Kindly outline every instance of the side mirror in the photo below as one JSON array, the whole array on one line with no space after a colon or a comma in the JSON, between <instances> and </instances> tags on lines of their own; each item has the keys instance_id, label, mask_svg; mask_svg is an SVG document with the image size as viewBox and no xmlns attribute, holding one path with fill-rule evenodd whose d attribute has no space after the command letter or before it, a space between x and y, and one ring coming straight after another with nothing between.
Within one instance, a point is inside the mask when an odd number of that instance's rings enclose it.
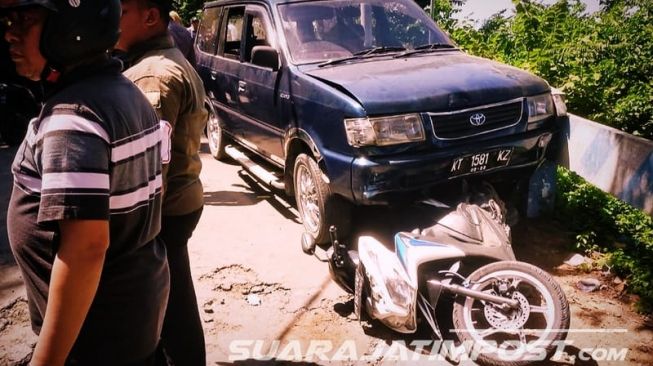
<instances>
[{"instance_id":1,"label":"side mirror","mask_svg":"<svg viewBox=\"0 0 653 366\"><path fill-rule=\"evenodd\" d=\"M279 70L279 55L276 49L270 46L255 46L252 50L251 62L256 65L263 67L270 68L274 71Z\"/></svg>"}]
</instances>

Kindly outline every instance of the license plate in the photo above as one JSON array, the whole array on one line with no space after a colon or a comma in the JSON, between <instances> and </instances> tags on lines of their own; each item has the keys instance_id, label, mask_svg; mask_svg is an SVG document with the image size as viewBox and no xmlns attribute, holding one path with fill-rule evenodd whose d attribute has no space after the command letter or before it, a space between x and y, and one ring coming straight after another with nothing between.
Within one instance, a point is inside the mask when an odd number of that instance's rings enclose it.
<instances>
[{"instance_id":1,"label":"license plate","mask_svg":"<svg viewBox=\"0 0 653 366\"><path fill-rule=\"evenodd\" d=\"M504 149L499 149L468 155L454 159L450 169L450 175L454 176L471 173L477 173L508 165L511 158L513 149L511 148L506 148Z\"/></svg>"}]
</instances>

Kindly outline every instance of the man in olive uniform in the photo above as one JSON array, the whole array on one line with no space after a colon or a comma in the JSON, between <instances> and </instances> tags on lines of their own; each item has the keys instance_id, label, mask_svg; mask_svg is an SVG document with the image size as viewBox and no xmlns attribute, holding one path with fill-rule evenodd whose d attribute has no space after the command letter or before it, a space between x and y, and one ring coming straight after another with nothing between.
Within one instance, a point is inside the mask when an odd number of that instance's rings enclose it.
<instances>
[{"instance_id":1,"label":"man in olive uniform","mask_svg":"<svg viewBox=\"0 0 653 366\"><path fill-rule=\"evenodd\" d=\"M124 52L123 59L126 65L125 75L143 91L158 114L164 134L162 146L163 177L163 193L162 220L160 237L166 245L171 280L170 295L162 332L162 345L169 359L177 366L205 365L204 338L189 263L187 243L201 216L203 205L203 189L199 177L201 166L199 155L200 140L208 115L205 105L205 94L202 81L193 67L175 46L168 32L169 13L172 8L172 0L122 0L121 34L116 46L117 50Z\"/></svg>"}]
</instances>

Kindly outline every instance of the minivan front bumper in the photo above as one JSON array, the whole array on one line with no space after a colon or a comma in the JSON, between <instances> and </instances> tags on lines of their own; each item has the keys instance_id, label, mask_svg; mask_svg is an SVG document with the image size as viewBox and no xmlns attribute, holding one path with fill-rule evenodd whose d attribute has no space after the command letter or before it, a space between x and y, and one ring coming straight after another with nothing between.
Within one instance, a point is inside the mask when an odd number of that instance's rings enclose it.
<instances>
[{"instance_id":1,"label":"minivan front bumper","mask_svg":"<svg viewBox=\"0 0 653 366\"><path fill-rule=\"evenodd\" d=\"M478 177L490 175L496 176L506 173L506 177L515 175L508 173L530 172L529 167L535 167L543 161L547 152L547 148L553 137L553 133L540 131L529 132L518 136L513 135L477 144L468 144L454 148L449 148L427 153L407 154L380 157L376 156L363 156L354 158L351 164L351 197L358 205L370 205L395 203L399 201L409 193L416 193L440 184L465 177ZM480 172L452 175L452 166L458 158L488 151L494 151L498 149L508 149L512 151L509 161L506 165L485 170Z\"/></svg>"}]
</instances>

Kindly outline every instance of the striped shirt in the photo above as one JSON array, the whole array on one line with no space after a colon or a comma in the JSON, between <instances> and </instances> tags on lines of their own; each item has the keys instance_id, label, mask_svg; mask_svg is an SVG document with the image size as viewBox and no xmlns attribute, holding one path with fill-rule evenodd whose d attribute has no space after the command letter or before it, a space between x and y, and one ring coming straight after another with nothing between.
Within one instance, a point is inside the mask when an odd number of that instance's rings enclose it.
<instances>
[{"instance_id":1,"label":"striped shirt","mask_svg":"<svg viewBox=\"0 0 653 366\"><path fill-rule=\"evenodd\" d=\"M157 115L138 88L120 74L120 62L112 61L72 82L48 99L39 117L31 122L27 135L13 162L14 186L8 214L8 229L11 246L25 279L33 328L38 333L41 327L47 301L49 279L59 240L58 221L67 219L109 220L110 242L98 291L71 355L81 361L93 364L119 364L141 359L153 352L157 344L168 294L168 272L164 246L155 239L160 229L162 179L160 154L161 136Z\"/></svg>"}]
</instances>

